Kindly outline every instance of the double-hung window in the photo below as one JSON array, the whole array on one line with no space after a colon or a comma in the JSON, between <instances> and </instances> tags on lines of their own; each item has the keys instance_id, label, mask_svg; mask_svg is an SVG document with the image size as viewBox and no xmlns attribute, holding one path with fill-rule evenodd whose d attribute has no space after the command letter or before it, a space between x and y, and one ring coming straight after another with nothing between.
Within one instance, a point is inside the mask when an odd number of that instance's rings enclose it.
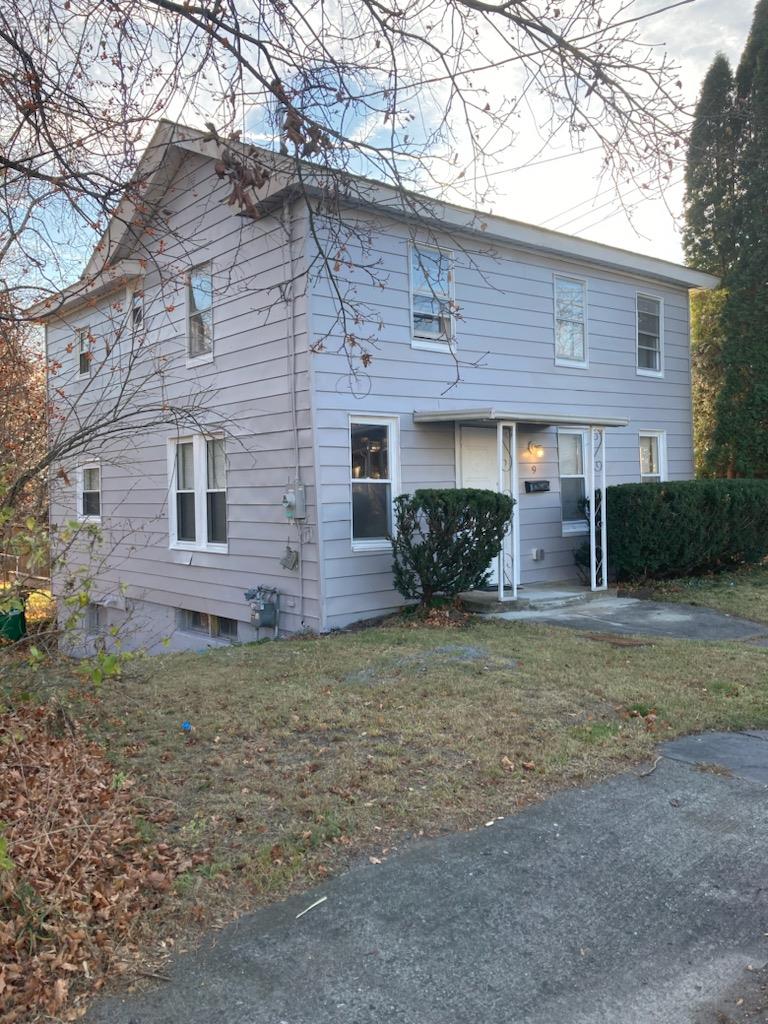
<instances>
[{"instance_id":1,"label":"double-hung window","mask_svg":"<svg viewBox=\"0 0 768 1024\"><path fill-rule=\"evenodd\" d=\"M80 521L89 522L100 522L102 509L101 490L101 472L99 464L91 464L80 467L76 475L77 483L77 516Z\"/></svg>"},{"instance_id":2,"label":"double-hung window","mask_svg":"<svg viewBox=\"0 0 768 1024\"><path fill-rule=\"evenodd\" d=\"M639 439L640 473L641 482L661 482L666 476L666 436L664 431L650 431L640 432Z\"/></svg>"},{"instance_id":3,"label":"double-hung window","mask_svg":"<svg viewBox=\"0 0 768 1024\"><path fill-rule=\"evenodd\" d=\"M558 430L558 441L559 469L563 533L585 532L588 528L584 504L586 496L585 449L585 432L580 430Z\"/></svg>"},{"instance_id":4,"label":"double-hung window","mask_svg":"<svg viewBox=\"0 0 768 1024\"><path fill-rule=\"evenodd\" d=\"M141 330L144 322L144 294L142 289L134 289L130 295L130 306L131 326L134 332Z\"/></svg>"},{"instance_id":5,"label":"double-hung window","mask_svg":"<svg viewBox=\"0 0 768 1024\"><path fill-rule=\"evenodd\" d=\"M194 444L192 440L178 442L176 446L175 471L175 493L176 525L175 538L176 542L196 544L197 540L197 529Z\"/></svg>"},{"instance_id":6,"label":"double-hung window","mask_svg":"<svg viewBox=\"0 0 768 1024\"><path fill-rule=\"evenodd\" d=\"M225 442L222 438L206 438L200 435L176 440L171 443L170 464L172 483L171 526L171 542L173 546L225 551L227 543L227 508Z\"/></svg>"},{"instance_id":7,"label":"double-hung window","mask_svg":"<svg viewBox=\"0 0 768 1024\"><path fill-rule=\"evenodd\" d=\"M453 302L453 274L451 254L438 248L415 244L411 249L411 285L412 337L417 346L426 347L444 348L454 343Z\"/></svg>"},{"instance_id":8,"label":"double-hung window","mask_svg":"<svg viewBox=\"0 0 768 1024\"><path fill-rule=\"evenodd\" d=\"M192 269L189 274L187 289L188 355L189 360L203 360L213 358L213 278L210 264L204 264Z\"/></svg>"},{"instance_id":9,"label":"double-hung window","mask_svg":"<svg viewBox=\"0 0 768 1024\"><path fill-rule=\"evenodd\" d=\"M392 504L396 486L397 446L397 425L394 419L372 418L364 420L351 420L350 425L350 440L352 539L353 546L362 548L387 546L392 532Z\"/></svg>"},{"instance_id":10,"label":"double-hung window","mask_svg":"<svg viewBox=\"0 0 768 1024\"><path fill-rule=\"evenodd\" d=\"M226 470L225 463L225 451L223 439L206 439L206 509L207 543L212 544L226 544L227 538Z\"/></svg>"},{"instance_id":11,"label":"double-hung window","mask_svg":"<svg viewBox=\"0 0 768 1024\"><path fill-rule=\"evenodd\" d=\"M90 330L87 326L77 330L77 347L78 373L80 377L91 377L93 356Z\"/></svg>"},{"instance_id":12,"label":"double-hung window","mask_svg":"<svg viewBox=\"0 0 768 1024\"><path fill-rule=\"evenodd\" d=\"M637 333L637 372L642 375L663 376L663 345L662 316L663 312L662 301L655 297L638 294L636 298Z\"/></svg>"},{"instance_id":13,"label":"double-hung window","mask_svg":"<svg viewBox=\"0 0 768 1024\"><path fill-rule=\"evenodd\" d=\"M582 279L557 275L554 279L555 305L555 360L558 365L586 367L588 363L586 319L586 283Z\"/></svg>"}]
</instances>

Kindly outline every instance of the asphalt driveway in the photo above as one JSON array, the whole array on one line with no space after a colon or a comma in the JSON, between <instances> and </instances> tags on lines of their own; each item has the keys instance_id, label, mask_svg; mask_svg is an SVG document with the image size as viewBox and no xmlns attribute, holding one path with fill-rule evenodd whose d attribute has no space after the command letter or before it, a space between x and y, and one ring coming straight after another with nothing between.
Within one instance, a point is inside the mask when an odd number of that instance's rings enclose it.
<instances>
[{"instance_id":1,"label":"asphalt driveway","mask_svg":"<svg viewBox=\"0 0 768 1024\"><path fill-rule=\"evenodd\" d=\"M179 959L171 966L169 982L124 998L103 998L85 1019L92 1024L289 1024L479 1024L725 1024L732 1021L762 1021L763 966L768 958L768 734L713 734L670 743L652 774L629 773L588 789L566 791L541 804L466 834L413 843L380 865L362 864L317 890L240 919L196 953ZM323 895L327 900L297 920L296 915Z\"/></svg>"}]
</instances>

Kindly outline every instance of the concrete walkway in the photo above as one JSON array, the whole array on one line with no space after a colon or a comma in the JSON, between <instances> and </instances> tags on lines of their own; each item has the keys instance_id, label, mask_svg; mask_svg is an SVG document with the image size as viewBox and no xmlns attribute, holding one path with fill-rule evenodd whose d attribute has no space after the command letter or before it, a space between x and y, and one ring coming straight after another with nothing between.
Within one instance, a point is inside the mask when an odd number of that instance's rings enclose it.
<instances>
[{"instance_id":1,"label":"concrete walkway","mask_svg":"<svg viewBox=\"0 0 768 1024\"><path fill-rule=\"evenodd\" d=\"M721 640L747 640L762 646L768 645L768 626L732 616L704 607L680 603L670 603L606 596L559 608L502 612L494 613L493 617L509 621L534 621L586 631L607 632L628 635L644 635L716 641Z\"/></svg>"},{"instance_id":2,"label":"concrete walkway","mask_svg":"<svg viewBox=\"0 0 768 1024\"><path fill-rule=\"evenodd\" d=\"M91 1024L441 1024L699 1024L767 1019L740 1015L762 999L762 968L768 958L768 857L768 789L768 738L761 734L717 734L670 743L652 774L629 773L589 789L566 791L541 804L470 833L415 843L379 866L363 864L315 891L247 916L217 935L200 952L178 959L170 968L171 981L139 995L100 1000L86 1019ZM298 920L295 915L322 895L328 900Z\"/></svg>"}]
</instances>

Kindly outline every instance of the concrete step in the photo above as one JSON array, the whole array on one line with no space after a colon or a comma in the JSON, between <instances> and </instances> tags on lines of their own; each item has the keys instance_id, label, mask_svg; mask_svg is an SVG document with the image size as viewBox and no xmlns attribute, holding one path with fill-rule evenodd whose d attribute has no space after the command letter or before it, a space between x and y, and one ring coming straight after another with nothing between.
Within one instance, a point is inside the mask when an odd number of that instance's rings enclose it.
<instances>
[{"instance_id":1,"label":"concrete step","mask_svg":"<svg viewBox=\"0 0 768 1024\"><path fill-rule=\"evenodd\" d=\"M517 601L499 601L496 591L478 591L462 594L461 598L465 608L473 612L483 614L514 610L547 610L566 607L609 596L616 596L616 588L594 592L582 587L564 585L519 587Z\"/></svg>"}]
</instances>

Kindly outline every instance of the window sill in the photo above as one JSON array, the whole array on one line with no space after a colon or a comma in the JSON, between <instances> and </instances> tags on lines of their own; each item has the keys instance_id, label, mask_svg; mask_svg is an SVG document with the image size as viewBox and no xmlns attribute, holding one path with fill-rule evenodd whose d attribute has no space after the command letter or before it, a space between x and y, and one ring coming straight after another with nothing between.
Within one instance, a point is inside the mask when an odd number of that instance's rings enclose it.
<instances>
[{"instance_id":1,"label":"window sill","mask_svg":"<svg viewBox=\"0 0 768 1024\"><path fill-rule=\"evenodd\" d=\"M413 337L411 340L411 348L418 350L442 352L452 354L456 352L456 345L455 341L448 342L442 341L438 341L425 338Z\"/></svg>"},{"instance_id":2,"label":"window sill","mask_svg":"<svg viewBox=\"0 0 768 1024\"><path fill-rule=\"evenodd\" d=\"M588 361L574 361L556 357L554 361L556 366L565 368L588 369L589 365Z\"/></svg>"},{"instance_id":3,"label":"window sill","mask_svg":"<svg viewBox=\"0 0 768 1024\"><path fill-rule=\"evenodd\" d=\"M214 359L213 351L197 356L191 357L187 354L186 363L186 368L192 368L213 363Z\"/></svg>"},{"instance_id":4,"label":"window sill","mask_svg":"<svg viewBox=\"0 0 768 1024\"><path fill-rule=\"evenodd\" d=\"M193 638L198 641L203 642L211 646L222 647L230 646L238 642L236 638L230 638L214 636L203 631L178 628L174 632L183 636Z\"/></svg>"},{"instance_id":5,"label":"window sill","mask_svg":"<svg viewBox=\"0 0 768 1024\"><path fill-rule=\"evenodd\" d=\"M168 549L177 551L192 552L228 554L229 552L228 545L217 545L211 544L205 545L182 542L171 542Z\"/></svg>"},{"instance_id":6,"label":"window sill","mask_svg":"<svg viewBox=\"0 0 768 1024\"><path fill-rule=\"evenodd\" d=\"M589 534L589 524L573 522L562 522L562 536L577 535L584 535Z\"/></svg>"},{"instance_id":7,"label":"window sill","mask_svg":"<svg viewBox=\"0 0 768 1024\"><path fill-rule=\"evenodd\" d=\"M102 521L102 516L87 516L79 515L77 518L77 522L84 524L101 525Z\"/></svg>"},{"instance_id":8,"label":"window sill","mask_svg":"<svg viewBox=\"0 0 768 1024\"><path fill-rule=\"evenodd\" d=\"M650 370L646 369L636 368L636 373L638 376L642 376L660 379L664 379L664 371L658 371Z\"/></svg>"},{"instance_id":9,"label":"window sill","mask_svg":"<svg viewBox=\"0 0 768 1024\"><path fill-rule=\"evenodd\" d=\"M390 540L373 540L369 541L357 540L359 541L352 540L352 552L365 553L387 552L391 553L392 548Z\"/></svg>"}]
</instances>

